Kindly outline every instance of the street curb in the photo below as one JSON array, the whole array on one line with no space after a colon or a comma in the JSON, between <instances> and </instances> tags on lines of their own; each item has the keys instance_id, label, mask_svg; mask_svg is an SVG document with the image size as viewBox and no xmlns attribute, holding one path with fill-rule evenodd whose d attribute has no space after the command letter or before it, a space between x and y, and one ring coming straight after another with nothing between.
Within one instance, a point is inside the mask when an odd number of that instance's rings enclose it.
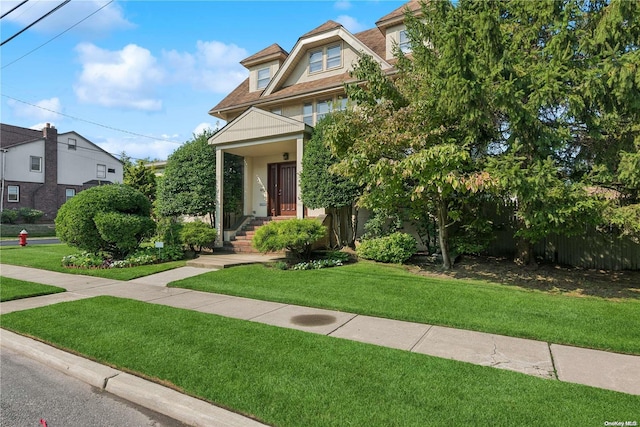
<instances>
[{"instance_id":1,"label":"street curb","mask_svg":"<svg viewBox=\"0 0 640 427\"><path fill-rule=\"evenodd\" d=\"M63 351L40 342L0 328L0 345L98 388L124 399L192 426L197 427L215 426L220 427L257 427L266 425L254 420L178 392L174 390L143 379Z\"/></svg>"}]
</instances>

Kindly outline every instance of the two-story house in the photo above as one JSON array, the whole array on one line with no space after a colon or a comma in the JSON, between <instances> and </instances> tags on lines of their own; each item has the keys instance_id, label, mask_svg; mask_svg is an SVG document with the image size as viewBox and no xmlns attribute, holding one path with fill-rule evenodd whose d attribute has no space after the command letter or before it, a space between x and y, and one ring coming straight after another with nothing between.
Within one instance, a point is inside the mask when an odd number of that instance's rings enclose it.
<instances>
[{"instance_id":1,"label":"two-story house","mask_svg":"<svg viewBox=\"0 0 640 427\"><path fill-rule=\"evenodd\" d=\"M398 46L405 51L409 48L404 18L407 8L417 14L420 8L419 1L411 1L378 20L375 28L353 34L336 22L330 21L301 36L289 53L275 43L240 62L249 72L249 77L212 109L208 113L226 121L227 125L210 138L209 142L215 149L217 157L217 175L218 190L216 224L222 224L223 200L223 153L229 153L244 157L244 215L258 217L290 216L294 217L315 216L322 212L306 211L299 197L300 192L299 175L305 143L309 139L314 125L331 110L346 108L344 84L353 80L348 74L363 53L374 58L385 72L394 73L394 47ZM219 245L232 234L224 235L219 226Z\"/></svg>"},{"instance_id":2,"label":"two-story house","mask_svg":"<svg viewBox=\"0 0 640 427\"><path fill-rule=\"evenodd\" d=\"M123 165L119 160L76 132L59 133L55 127L48 124L40 131L0 123L0 171L2 179L2 209L14 209L26 207L43 211L43 221L53 221L60 206L67 200L83 190L98 185L123 181Z\"/></svg>"}]
</instances>

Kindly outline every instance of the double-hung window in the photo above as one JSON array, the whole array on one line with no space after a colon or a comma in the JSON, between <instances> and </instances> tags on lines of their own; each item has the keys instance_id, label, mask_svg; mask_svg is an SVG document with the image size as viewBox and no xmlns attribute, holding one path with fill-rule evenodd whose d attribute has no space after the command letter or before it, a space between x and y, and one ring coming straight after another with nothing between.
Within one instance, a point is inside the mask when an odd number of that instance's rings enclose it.
<instances>
[{"instance_id":1,"label":"double-hung window","mask_svg":"<svg viewBox=\"0 0 640 427\"><path fill-rule=\"evenodd\" d=\"M30 171L33 172L42 172L42 157L36 156L30 156Z\"/></svg>"},{"instance_id":2,"label":"double-hung window","mask_svg":"<svg viewBox=\"0 0 640 427\"><path fill-rule=\"evenodd\" d=\"M69 138L68 141L68 150L76 150L77 146L77 142L76 139Z\"/></svg>"},{"instance_id":3,"label":"double-hung window","mask_svg":"<svg viewBox=\"0 0 640 427\"><path fill-rule=\"evenodd\" d=\"M324 100L326 101L321 101L316 104L316 123L318 122L327 115L330 111L330 105L331 101L329 100Z\"/></svg>"},{"instance_id":4,"label":"double-hung window","mask_svg":"<svg viewBox=\"0 0 640 427\"><path fill-rule=\"evenodd\" d=\"M303 122L308 125L313 126L313 104L311 103L307 103L303 105Z\"/></svg>"},{"instance_id":5,"label":"double-hung window","mask_svg":"<svg viewBox=\"0 0 640 427\"><path fill-rule=\"evenodd\" d=\"M331 46L327 48L327 61L326 68L329 69L339 67L341 66L341 45L334 45L336 46Z\"/></svg>"},{"instance_id":6,"label":"double-hung window","mask_svg":"<svg viewBox=\"0 0 640 427\"><path fill-rule=\"evenodd\" d=\"M65 188L65 197L66 201L67 201L76 195L76 191L75 189L71 189L67 188L66 190Z\"/></svg>"},{"instance_id":7,"label":"double-hung window","mask_svg":"<svg viewBox=\"0 0 640 427\"><path fill-rule=\"evenodd\" d=\"M102 164L97 164L97 178L100 179L105 179L106 177L106 165Z\"/></svg>"},{"instance_id":8,"label":"double-hung window","mask_svg":"<svg viewBox=\"0 0 640 427\"><path fill-rule=\"evenodd\" d=\"M268 84L270 80L270 69L271 68L267 67L258 70L257 89L261 89L265 88Z\"/></svg>"},{"instance_id":9,"label":"double-hung window","mask_svg":"<svg viewBox=\"0 0 640 427\"><path fill-rule=\"evenodd\" d=\"M411 46L409 38L406 30L403 30L399 32L399 46L401 50L403 53L407 53L411 52Z\"/></svg>"},{"instance_id":10,"label":"double-hung window","mask_svg":"<svg viewBox=\"0 0 640 427\"><path fill-rule=\"evenodd\" d=\"M312 51L309 55L309 73L318 72L323 70L323 50L318 50L316 51Z\"/></svg>"},{"instance_id":11,"label":"double-hung window","mask_svg":"<svg viewBox=\"0 0 640 427\"><path fill-rule=\"evenodd\" d=\"M19 202L20 198L20 190L19 186L17 186L9 185L7 188L8 192L8 196L7 198L8 202Z\"/></svg>"}]
</instances>

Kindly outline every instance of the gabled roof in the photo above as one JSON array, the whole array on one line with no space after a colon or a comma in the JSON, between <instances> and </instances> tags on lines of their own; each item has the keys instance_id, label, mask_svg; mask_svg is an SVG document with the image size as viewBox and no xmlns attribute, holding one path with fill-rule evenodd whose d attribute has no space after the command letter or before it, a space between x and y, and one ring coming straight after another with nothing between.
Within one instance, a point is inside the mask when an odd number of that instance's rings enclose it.
<instances>
[{"instance_id":1,"label":"gabled roof","mask_svg":"<svg viewBox=\"0 0 640 427\"><path fill-rule=\"evenodd\" d=\"M209 138L208 143L211 145L222 145L230 143L237 143L242 141L257 140L276 136L281 137L288 134L293 134L310 133L313 128L300 121L260 109L255 107L251 107L220 130Z\"/></svg>"},{"instance_id":2,"label":"gabled roof","mask_svg":"<svg viewBox=\"0 0 640 427\"><path fill-rule=\"evenodd\" d=\"M26 143L44 139L43 132L41 131L5 124L0 124L0 148L7 148Z\"/></svg>"},{"instance_id":3,"label":"gabled roof","mask_svg":"<svg viewBox=\"0 0 640 427\"><path fill-rule=\"evenodd\" d=\"M415 13L421 9L421 3L425 0L412 0L398 8L381 18L376 22L376 27L383 28L400 23L404 20L404 15L407 9L410 11Z\"/></svg>"},{"instance_id":4,"label":"gabled roof","mask_svg":"<svg viewBox=\"0 0 640 427\"><path fill-rule=\"evenodd\" d=\"M266 62L277 59L284 61L288 55L286 51L276 43L275 43L270 46L247 58L239 63L248 68L254 65Z\"/></svg>"},{"instance_id":5,"label":"gabled roof","mask_svg":"<svg viewBox=\"0 0 640 427\"><path fill-rule=\"evenodd\" d=\"M115 160L121 163L123 162L112 154L103 149L99 146L77 132L75 131L69 131L62 133L58 133L58 138L65 136L73 135L77 137L82 139L93 146L98 150L111 157Z\"/></svg>"},{"instance_id":6,"label":"gabled roof","mask_svg":"<svg viewBox=\"0 0 640 427\"><path fill-rule=\"evenodd\" d=\"M301 39L313 36L317 34L325 32L342 26L342 25L332 20L330 20L316 28L306 33L299 38Z\"/></svg>"}]
</instances>

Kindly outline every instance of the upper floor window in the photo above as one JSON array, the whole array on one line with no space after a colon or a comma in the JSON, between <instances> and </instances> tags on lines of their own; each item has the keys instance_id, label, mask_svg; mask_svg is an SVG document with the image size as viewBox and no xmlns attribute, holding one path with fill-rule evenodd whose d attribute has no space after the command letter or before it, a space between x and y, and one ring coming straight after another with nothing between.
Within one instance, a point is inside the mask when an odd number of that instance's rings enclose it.
<instances>
[{"instance_id":1,"label":"upper floor window","mask_svg":"<svg viewBox=\"0 0 640 427\"><path fill-rule=\"evenodd\" d=\"M323 51L321 50L317 50L319 51L314 51L310 53L309 58L309 73L318 72L318 71L322 71L323 67Z\"/></svg>"},{"instance_id":2,"label":"upper floor window","mask_svg":"<svg viewBox=\"0 0 640 427\"><path fill-rule=\"evenodd\" d=\"M282 108L280 107L276 107L271 110L271 112L278 115L282 115Z\"/></svg>"},{"instance_id":3,"label":"upper floor window","mask_svg":"<svg viewBox=\"0 0 640 427\"><path fill-rule=\"evenodd\" d=\"M8 193L8 199L7 197L8 202L19 202L20 196L19 186L16 186L10 185L7 187Z\"/></svg>"},{"instance_id":4,"label":"upper floor window","mask_svg":"<svg viewBox=\"0 0 640 427\"><path fill-rule=\"evenodd\" d=\"M67 188L66 190L65 188L65 196L67 202L68 200L76 195L76 191L75 189L71 189Z\"/></svg>"},{"instance_id":5,"label":"upper floor window","mask_svg":"<svg viewBox=\"0 0 640 427\"><path fill-rule=\"evenodd\" d=\"M69 138L68 141L68 150L76 150L77 144L77 143L76 139Z\"/></svg>"},{"instance_id":6,"label":"upper floor window","mask_svg":"<svg viewBox=\"0 0 640 427\"><path fill-rule=\"evenodd\" d=\"M324 100L326 101L321 101L316 104L316 122L318 122L328 114L330 110L330 106L331 102L330 100Z\"/></svg>"},{"instance_id":7,"label":"upper floor window","mask_svg":"<svg viewBox=\"0 0 640 427\"><path fill-rule=\"evenodd\" d=\"M30 156L30 171L35 172L42 172L42 157L34 156Z\"/></svg>"},{"instance_id":8,"label":"upper floor window","mask_svg":"<svg viewBox=\"0 0 640 427\"><path fill-rule=\"evenodd\" d=\"M100 164L98 164L97 167L97 177L98 179L102 179L106 178L106 165Z\"/></svg>"},{"instance_id":9,"label":"upper floor window","mask_svg":"<svg viewBox=\"0 0 640 427\"><path fill-rule=\"evenodd\" d=\"M399 46L401 50L403 53L407 53L411 52L411 46L409 38L406 30L402 30L399 34Z\"/></svg>"},{"instance_id":10,"label":"upper floor window","mask_svg":"<svg viewBox=\"0 0 640 427\"><path fill-rule=\"evenodd\" d=\"M258 70L257 88L260 89L265 88L268 84L270 80L270 70L269 66Z\"/></svg>"},{"instance_id":11,"label":"upper floor window","mask_svg":"<svg viewBox=\"0 0 640 427\"><path fill-rule=\"evenodd\" d=\"M303 105L303 122L308 125L313 126L313 104L311 103L307 103Z\"/></svg>"},{"instance_id":12,"label":"upper floor window","mask_svg":"<svg viewBox=\"0 0 640 427\"><path fill-rule=\"evenodd\" d=\"M341 54L341 45L336 45L327 48L327 63L326 68L329 69L333 68L340 67L342 63L341 62L342 57Z\"/></svg>"}]
</instances>

